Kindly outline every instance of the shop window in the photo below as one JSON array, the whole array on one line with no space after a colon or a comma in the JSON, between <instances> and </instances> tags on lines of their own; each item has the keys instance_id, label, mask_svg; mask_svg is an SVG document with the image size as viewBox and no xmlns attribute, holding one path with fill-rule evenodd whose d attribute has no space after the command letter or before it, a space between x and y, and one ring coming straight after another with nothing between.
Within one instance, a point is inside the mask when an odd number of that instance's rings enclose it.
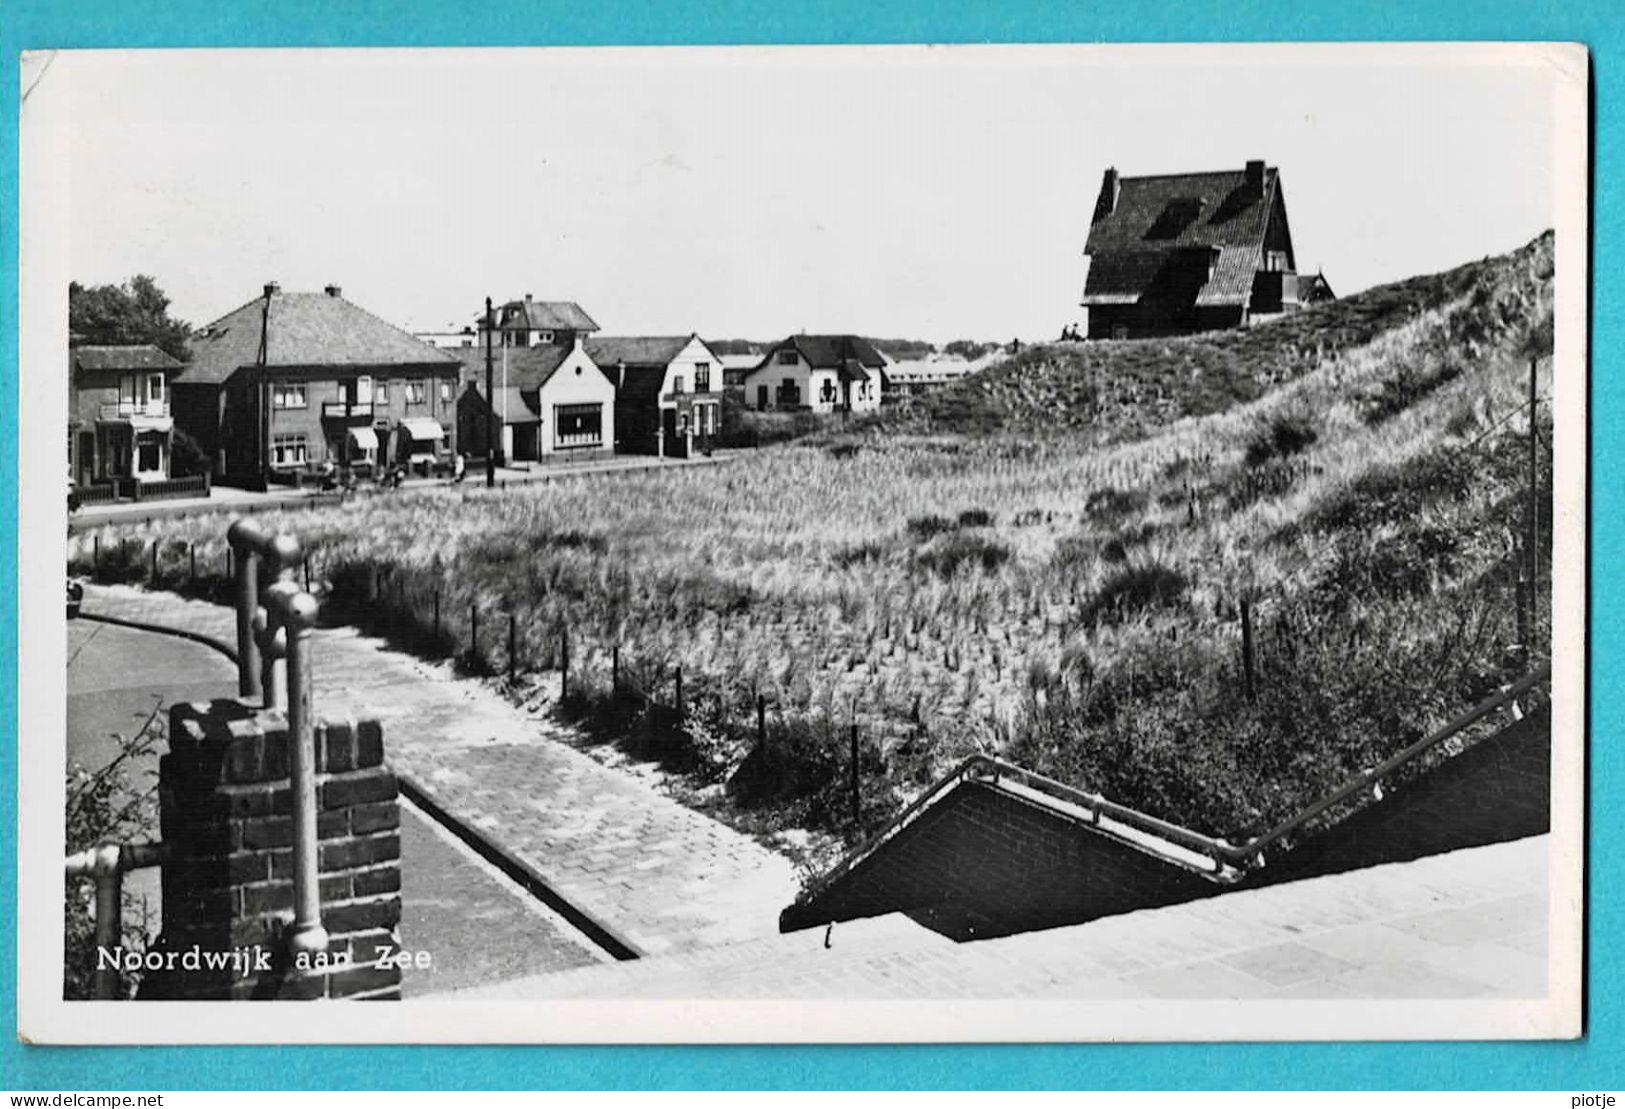
<instances>
[{"instance_id":1,"label":"shop window","mask_svg":"<svg viewBox=\"0 0 1625 1109\"><path fill-rule=\"evenodd\" d=\"M579 404L575 405L560 405L555 408L555 442L558 447L575 448L602 445L602 404Z\"/></svg>"}]
</instances>

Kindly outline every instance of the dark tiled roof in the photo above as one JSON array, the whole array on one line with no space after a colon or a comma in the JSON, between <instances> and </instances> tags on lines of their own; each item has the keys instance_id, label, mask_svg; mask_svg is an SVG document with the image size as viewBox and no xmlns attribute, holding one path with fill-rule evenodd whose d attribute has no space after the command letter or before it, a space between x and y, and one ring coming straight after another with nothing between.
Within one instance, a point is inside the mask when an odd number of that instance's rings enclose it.
<instances>
[{"instance_id":1,"label":"dark tiled roof","mask_svg":"<svg viewBox=\"0 0 1625 1109\"><path fill-rule=\"evenodd\" d=\"M640 401L657 401L665 378L665 366L635 365L628 364L623 371L614 366L605 366L603 370L616 387L619 398Z\"/></svg>"},{"instance_id":2,"label":"dark tiled roof","mask_svg":"<svg viewBox=\"0 0 1625 1109\"><path fill-rule=\"evenodd\" d=\"M1120 178L1116 204L1108 213L1103 195L1085 247L1091 259L1085 290L1085 304L1131 303L1150 293L1192 294L1197 304L1245 303L1251 292L1253 275L1261 266L1264 235L1279 186L1277 169L1265 167L1262 191L1247 186L1246 170ZM1205 271L1211 256L1213 271L1195 290L1187 290L1188 276L1198 265Z\"/></svg>"},{"instance_id":3,"label":"dark tiled roof","mask_svg":"<svg viewBox=\"0 0 1625 1109\"><path fill-rule=\"evenodd\" d=\"M70 348L70 357L74 365L83 370L177 370L182 368L183 364L153 344L102 346L79 346Z\"/></svg>"},{"instance_id":4,"label":"dark tiled roof","mask_svg":"<svg viewBox=\"0 0 1625 1109\"><path fill-rule=\"evenodd\" d=\"M411 367L432 370L456 365L450 354L433 347L338 296L321 293L276 293L270 299L268 313L266 298L256 298L195 333L189 344L192 359L178 379L180 383L222 383L240 368L258 365L262 326L268 337L265 365L274 368L366 367Z\"/></svg>"},{"instance_id":5,"label":"dark tiled roof","mask_svg":"<svg viewBox=\"0 0 1625 1109\"><path fill-rule=\"evenodd\" d=\"M787 347L793 347L812 368L841 369L851 360L865 367L882 368L886 365L885 359L869 340L856 335L817 335L797 334L773 346L757 364L758 369L772 361L777 352Z\"/></svg>"},{"instance_id":6,"label":"dark tiled roof","mask_svg":"<svg viewBox=\"0 0 1625 1109\"><path fill-rule=\"evenodd\" d=\"M503 306L503 316L507 318L510 326L516 322L508 313L523 317L526 326L532 329L594 332L599 329L595 321L574 301L545 301L521 300L509 302Z\"/></svg>"},{"instance_id":7,"label":"dark tiled roof","mask_svg":"<svg viewBox=\"0 0 1625 1109\"><path fill-rule=\"evenodd\" d=\"M537 346L508 348L506 378L510 388L538 391L546 384L572 351L568 348L547 344ZM485 365L485 350L483 346L468 348L456 348L450 351L464 366L463 379L473 381L483 388ZM492 350L493 377L500 390L503 377L503 348L497 347Z\"/></svg>"},{"instance_id":8,"label":"dark tiled roof","mask_svg":"<svg viewBox=\"0 0 1625 1109\"><path fill-rule=\"evenodd\" d=\"M587 352L599 366L606 369L621 363L631 366L666 366L682 352L696 337L689 335L660 337L598 337L583 342Z\"/></svg>"}]
</instances>

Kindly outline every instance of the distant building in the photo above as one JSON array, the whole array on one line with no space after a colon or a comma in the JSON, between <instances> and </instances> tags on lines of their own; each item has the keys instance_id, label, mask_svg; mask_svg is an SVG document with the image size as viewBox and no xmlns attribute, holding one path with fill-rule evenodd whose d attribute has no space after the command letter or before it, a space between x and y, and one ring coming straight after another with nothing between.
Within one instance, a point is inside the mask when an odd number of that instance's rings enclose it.
<instances>
[{"instance_id":1,"label":"distant building","mask_svg":"<svg viewBox=\"0 0 1625 1109\"><path fill-rule=\"evenodd\" d=\"M414 332L413 337L435 348L450 350L472 348L480 342L480 334L471 325L460 330Z\"/></svg>"},{"instance_id":2,"label":"distant building","mask_svg":"<svg viewBox=\"0 0 1625 1109\"><path fill-rule=\"evenodd\" d=\"M724 391L739 397L743 397L745 377L761 363L762 353L758 353L724 354L719 356L722 367Z\"/></svg>"},{"instance_id":3,"label":"distant building","mask_svg":"<svg viewBox=\"0 0 1625 1109\"><path fill-rule=\"evenodd\" d=\"M270 282L261 295L196 332L189 343L191 359L172 385L175 420L213 459L217 480L254 487L299 480L301 475L330 463L368 469L399 463L421 471L448 465L455 450L455 408L460 362L344 299L337 284L317 293L285 292Z\"/></svg>"},{"instance_id":4,"label":"distant building","mask_svg":"<svg viewBox=\"0 0 1625 1109\"><path fill-rule=\"evenodd\" d=\"M498 337L493 344L520 347L552 345L568 349L597 332L600 326L574 301L536 301L527 293L522 300L513 300L499 306L495 312ZM478 325L477 345L483 347L485 323L482 315Z\"/></svg>"},{"instance_id":5,"label":"distant building","mask_svg":"<svg viewBox=\"0 0 1625 1109\"><path fill-rule=\"evenodd\" d=\"M821 413L872 410L880 406L888 359L866 339L855 335L803 335L793 335L771 348L744 380L745 404L760 410L798 409Z\"/></svg>"},{"instance_id":6,"label":"distant building","mask_svg":"<svg viewBox=\"0 0 1625 1109\"><path fill-rule=\"evenodd\" d=\"M1089 264L1082 303L1088 309L1087 338L1097 339L1150 337L1245 326L1301 308L1302 300L1279 170L1251 160L1241 170L1124 178L1114 169L1106 169L1086 245ZM1314 287L1330 295L1323 276Z\"/></svg>"},{"instance_id":7,"label":"distant building","mask_svg":"<svg viewBox=\"0 0 1625 1109\"><path fill-rule=\"evenodd\" d=\"M81 487L165 481L170 475L173 422L170 403L171 384L183 364L153 345L125 345L121 346L81 346L69 348L69 407L68 448L70 477Z\"/></svg>"},{"instance_id":8,"label":"distant building","mask_svg":"<svg viewBox=\"0 0 1625 1109\"><path fill-rule=\"evenodd\" d=\"M983 362L972 363L955 358L931 358L922 360L894 362L885 369L884 399L898 399L922 394L964 379L985 367Z\"/></svg>"},{"instance_id":9,"label":"distant building","mask_svg":"<svg viewBox=\"0 0 1625 1109\"><path fill-rule=\"evenodd\" d=\"M612 452L615 444L616 388L577 342L569 348L551 344L496 351L493 358L494 414L484 395L485 351L481 346L456 351L463 364L463 386L457 406L458 440L465 452L484 457L493 421L502 427L501 457L517 461L535 461Z\"/></svg>"},{"instance_id":10,"label":"distant building","mask_svg":"<svg viewBox=\"0 0 1625 1109\"><path fill-rule=\"evenodd\" d=\"M696 449L709 449L711 438L721 431L722 361L697 334L668 337L609 337L587 340L586 352L614 385L617 450L624 453L687 457Z\"/></svg>"}]
</instances>

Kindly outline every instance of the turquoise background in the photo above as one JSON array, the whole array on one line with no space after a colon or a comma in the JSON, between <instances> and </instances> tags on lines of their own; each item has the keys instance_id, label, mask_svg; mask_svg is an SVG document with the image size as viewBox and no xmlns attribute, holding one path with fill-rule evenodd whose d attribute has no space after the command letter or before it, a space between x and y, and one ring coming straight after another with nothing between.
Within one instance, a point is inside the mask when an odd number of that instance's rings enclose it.
<instances>
[{"instance_id":1,"label":"turquoise background","mask_svg":"<svg viewBox=\"0 0 1625 1109\"><path fill-rule=\"evenodd\" d=\"M1625 871L1620 829L1625 765L1614 742L1622 705L1616 680L1620 582L1604 575L1594 581L1590 632L1594 659L1591 762L1588 1036L1575 1043L1312 1045L1109 1045L703 1048L32 1048L14 1042L17 918L4 913L2 1087L13 1090L374 1087L400 1088L654 1087L1487 1088L1618 1089L1622 1072L1620 880ZM1616 230L1625 222L1620 190L1622 121L1615 68L1625 60L1625 23L1615 2L1495 0L1329 4L1126 2L1107 4L916 0L898 4L721 2L645 5L609 0L587 3L282 0L274 5L219 5L206 1L11 0L0 9L4 234L0 331L4 341L5 403L0 405L0 487L8 530L16 529L17 121L20 50L38 48L225 46L1126 41L1421 40L1559 40L1587 42L1593 53L1595 119L1593 189L1594 366L1606 366L1625 349L1615 298L1625 262ZM1620 471L1625 419L1621 398L1602 388L1591 395L1594 563L1620 565ZM0 795L0 828L16 829L16 608L13 588L0 590L0 690L7 736L0 762L8 786ZM16 904L16 857L3 851L4 900ZM16 583L16 545L0 547L4 580Z\"/></svg>"}]
</instances>

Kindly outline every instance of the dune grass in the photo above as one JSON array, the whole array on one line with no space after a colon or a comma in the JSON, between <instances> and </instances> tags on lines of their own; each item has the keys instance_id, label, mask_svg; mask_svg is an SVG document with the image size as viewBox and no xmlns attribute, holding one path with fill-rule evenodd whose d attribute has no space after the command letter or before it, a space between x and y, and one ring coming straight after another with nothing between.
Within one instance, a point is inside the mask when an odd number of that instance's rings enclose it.
<instances>
[{"instance_id":1,"label":"dune grass","mask_svg":"<svg viewBox=\"0 0 1625 1109\"><path fill-rule=\"evenodd\" d=\"M1182 374L1209 372L1192 348L1261 360L1254 397L1232 385L1202 387L1188 406L1203 410L1221 392L1234 402L1146 429L1126 418L1087 432L1030 434L1007 406L991 433L877 423L862 432L754 452L726 465L565 480L504 491L426 490L270 518L304 539L331 609L425 651L461 652L475 671L504 672L511 610L523 668L555 666L567 639L578 712L625 712L608 690L616 651L624 682L669 704L680 668L687 716L677 731L690 771L716 781L733 775L755 748L758 695L765 700L771 766L757 756L740 799L784 824L857 832L874 826L959 756L987 750L1204 831L1237 836L1279 818L1433 727L1550 651L1547 602L1529 644L1516 643L1516 544L1525 498L1526 418L1514 416L1528 379L1523 352L1550 315L1550 238L1511 256L1339 305L1335 323L1287 320L1240 335L1161 344ZM187 544L210 573L224 567L223 515L99 529L70 540L70 568L87 572L92 538L101 535L104 573L118 574L120 538L158 539L167 582L181 581ZM1238 605L1251 603L1260 641L1255 698L1242 691ZM853 827L844 798L851 723L859 724L864 815ZM1550 505L1550 425L1545 413L1539 504ZM479 610L481 641L470 653L470 608Z\"/></svg>"}]
</instances>

